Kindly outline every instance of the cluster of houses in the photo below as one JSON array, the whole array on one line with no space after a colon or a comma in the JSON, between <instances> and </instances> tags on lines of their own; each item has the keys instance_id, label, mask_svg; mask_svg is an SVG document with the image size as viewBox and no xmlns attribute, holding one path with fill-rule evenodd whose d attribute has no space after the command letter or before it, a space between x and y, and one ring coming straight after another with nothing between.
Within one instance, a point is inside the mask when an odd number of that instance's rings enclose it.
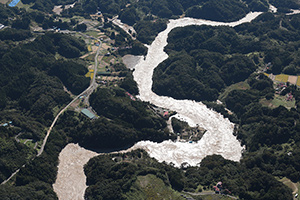
<instances>
[{"instance_id":1,"label":"cluster of houses","mask_svg":"<svg viewBox=\"0 0 300 200\"><path fill-rule=\"evenodd\" d=\"M287 87L288 86L284 83L278 83L276 86L275 90L277 95L278 93L280 95Z\"/></svg>"},{"instance_id":2,"label":"cluster of houses","mask_svg":"<svg viewBox=\"0 0 300 200\"><path fill-rule=\"evenodd\" d=\"M277 92L275 93L280 95L287 87L288 86L284 83L279 83L276 85L275 91ZM286 94L286 101L291 101L293 100L293 96L291 92L290 92Z\"/></svg>"},{"instance_id":3,"label":"cluster of houses","mask_svg":"<svg viewBox=\"0 0 300 200\"><path fill-rule=\"evenodd\" d=\"M263 71L265 72L269 70L270 68L271 66L272 68L272 63L270 62L268 63L263 67Z\"/></svg>"},{"instance_id":4,"label":"cluster of houses","mask_svg":"<svg viewBox=\"0 0 300 200\"><path fill-rule=\"evenodd\" d=\"M13 124L12 120L11 122L10 120L9 122L1 124L0 125L0 126L5 127L12 126Z\"/></svg>"}]
</instances>

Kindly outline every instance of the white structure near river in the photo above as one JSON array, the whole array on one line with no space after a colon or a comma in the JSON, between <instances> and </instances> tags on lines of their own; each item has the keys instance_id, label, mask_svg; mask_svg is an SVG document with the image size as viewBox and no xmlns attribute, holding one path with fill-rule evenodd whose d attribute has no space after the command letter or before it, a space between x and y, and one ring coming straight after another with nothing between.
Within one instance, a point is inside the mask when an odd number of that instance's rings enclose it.
<instances>
[{"instance_id":1,"label":"white structure near river","mask_svg":"<svg viewBox=\"0 0 300 200\"><path fill-rule=\"evenodd\" d=\"M161 143L156 143L148 141L142 141L135 144L133 148L141 148L146 150L150 156L155 158L160 162L165 161L168 163L172 162L176 166L180 166L184 161L192 165L198 165L205 156L215 154L222 155L224 158L235 161L240 161L242 148L239 142L233 134L234 125L220 114L206 107L203 103L190 100L177 100L170 97L156 95L151 89L152 85L152 80L153 70L163 61L169 57L163 50L167 43L168 32L177 27L181 27L191 25L204 25L221 26L219 25L235 26L245 22L249 22L262 13L257 12L253 13L250 13L245 17L237 22L225 23L198 19L186 18L171 20L166 29L157 36L154 41L149 47L147 56L145 60L141 59L139 63L135 67L134 78L138 85L140 94L139 98L144 101L148 101L157 106L167 108L178 113L176 117L180 119L183 119L188 122L190 126L196 126L197 124L207 130L201 140L196 143L186 143L169 141L165 141Z\"/></svg>"},{"instance_id":2,"label":"white structure near river","mask_svg":"<svg viewBox=\"0 0 300 200\"><path fill-rule=\"evenodd\" d=\"M207 108L204 104L190 100L177 100L169 97L159 96L151 91L153 70L163 61L169 57L163 50L167 43L168 34L173 28L191 25L205 25L218 26L222 25L235 26L252 20L262 13L256 12L250 13L245 17L239 21L230 23L216 22L198 19L186 18L171 20L166 29L157 36L154 42L149 46L146 60L142 59L135 65L134 78L138 85L140 93L139 98L144 101L148 101L157 106L167 108L179 113L175 116L188 122L190 126L198 125L208 130L198 143L186 143L169 141L165 141L161 143L156 143L148 141L141 141L137 143L127 151L139 148L145 149L150 155L160 161L172 162L176 166L180 166L184 161L192 165L197 165L205 156L215 154L222 155L224 158L235 161L240 161L242 148L239 142L233 134L234 125L229 120L224 118L221 114ZM83 165L91 158L98 154L91 152L73 144L69 144L60 152L58 171L56 182L53 187L59 199L84 199L83 195L86 188L86 178L83 171ZM76 177L69 176L76 173ZM63 159L69 159L68 163ZM77 159L85 159L80 161Z\"/></svg>"}]
</instances>

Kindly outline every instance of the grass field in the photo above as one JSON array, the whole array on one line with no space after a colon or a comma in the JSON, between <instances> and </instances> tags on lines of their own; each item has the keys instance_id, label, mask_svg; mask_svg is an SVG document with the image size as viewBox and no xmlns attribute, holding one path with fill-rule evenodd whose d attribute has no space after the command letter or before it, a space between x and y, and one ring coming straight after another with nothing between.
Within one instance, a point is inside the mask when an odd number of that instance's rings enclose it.
<instances>
[{"instance_id":1,"label":"grass field","mask_svg":"<svg viewBox=\"0 0 300 200\"><path fill-rule=\"evenodd\" d=\"M87 48L90 53L92 50L91 45L87 45L89 46Z\"/></svg>"},{"instance_id":2,"label":"grass field","mask_svg":"<svg viewBox=\"0 0 300 200\"><path fill-rule=\"evenodd\" d=\"M181 197L179 192L174 191L171 187L167 186L162 180L151 174L149 174L145 176L138 176L137 180L136 181L130 189L130 191L126 193L127 199L137 200L144 199L162 200L164 199L181 200L185 200L185 198Z\"/></svg>"},{"instance_id":3,"label":"grass field","mask_svg":"<svg viewBox=\"0 0 300 200\"><path fill-rule=\"evenodd\" d=\"M25 143L26 147L27 145L28 147L33 149L35 145L35 142L31 141L33 140L24 139L20 139L20 143L24 143L23 144Z\"/></svg>"},{"instance_id":4,"label":"grass field","mask_svg":"<svg viewBox=\"0 0 300 200\"><path fill-rule=\"evenodd\" d=\"M87 62L88 61L94 62L95 56L97 54L93 53L84 58Z\"/></svg>"},{"instance_id":5,"label":"grass field","mask_svg":"<svg viewBox=\"0 0 300 200\"><path fill-rule=\"evenodd\" d=\"M23 4L21 0L16 6L16 7L25 9L26 11L30 10L30 6L31 7L35 4L33 3L27 4ZM13 0L9 0L11 1Z\"/></svg>"},{"instance_id":6,"label":"grass field","mask_svg":"<svg viewBox=\"0 0 300 200\"><path fill-rule=\"evenodd\" d=\"M276 75L275 80L276 81L283 82L287 82L288 81L288 77L290 76L283 74L278 74L280 75Z\"/></svg>"},{"instance_id":7,"label":"grass field","mask_svg":"<svg viewBox=\"0 0 300 200\"><path fill-rule=\"evenodd\" d=\"M93 31L88 31L84 33L87 35L92 36L96 38L98 38L99 34L99 32Z\"/></svg>"},{"instance_id":8,"label":"grass field","mask_svg":"<svg viewBox=\"0 0 300 200\"><path fill-rule=\"evenodd\" d=\"M269 74L268 73L264 73L265 76L269 77Z\"/></svg>"},{"instance_id":9,"label":"grass field","mask_svg":"<svg viewBox=\"0 0 300 200\"><path fill-rule=\"evenodd\" d=\"M295 108L295 99L294 99L291 101L286 101L286 97L285 96L281 96L276 94L272 100L261 99L260 102L262 105L267 107L274 108L281 106L279 105L286 107L288 109Z\"/></svg>"},{"instance_id":10,"label":"grass field","mask_svg":"<svg viewBox=\"0 0 300 200\"><path fill-rule=\"evenodd\" d=\"M279 181L286 185L287 186L293 191L293 195L296 195L294 194L298 193L299 189L299 182L297 183L292 182L291 180L285 177L279 180ZM300 199L298 198L300 197L296 198L296 199Z\"/></svg>"},{"instance_id":11,"label":"grass field","mask_svg":"<svg viewBox=\"0 0 300 200\"><path fill-rule=\"evenodd\" d=\"M248 83L244 81L245 82L240 82L232 85L226 88L224 92L220 94L219 98L218 99L222 101L226 98L229 93L230 92L234 90L243 90L250 89L250 87Z\"/></svg>"},{"instance_id":12,"label":"grass field","mask_svg":"<svg viewBox=\"0 0 300 200\"><path fill-rule=\"evenodd\" d=\"M0 0L0 3L5 4L12 1L13 0Z\"/></svg>"}]
</instances>

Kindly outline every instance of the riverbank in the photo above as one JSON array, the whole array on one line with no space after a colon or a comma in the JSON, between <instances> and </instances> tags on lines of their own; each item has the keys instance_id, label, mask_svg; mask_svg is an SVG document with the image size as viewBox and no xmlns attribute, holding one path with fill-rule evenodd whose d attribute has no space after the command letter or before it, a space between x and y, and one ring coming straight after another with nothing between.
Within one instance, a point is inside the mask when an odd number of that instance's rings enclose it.
<instances>
[{"instance_id":1,"label":"riverbank","mask_svg":"<svg viewBox=\"0 0 300 200\"><path fill-rule=\"evenodd\" d=\"M242 148L239 142L233 134L234 124L220 114L206 107L203 103L190 100L177 100L170 97L163 96L159 96L152 92L152 79L153 71L159 64L169 57L164 51L164 48L167 44L168 33L173 29L177 27L181 27L191 25L201 25L222 26L220 25L234 26L251 21L261 14L260 12L246 14L247 16L236 22L227 23L221 22L215 22L207 20L187 18L183 18L174 20L170 20L166 30L158 34L158 35L154 41L148 48L148 53L145 60L141 60L135 67L135 71L133 72L134 78L138 85L140 94L139 98L144 101L148 101L154 105L172 110L178 113L175 117L186 122L193 127L197 125L207 130L205 134L198 143L187 143L167 141L160 143L156 143L148 141L144 141L138 142L135 146L144 149L153 157L160 161L172 162L179 167L183 162L187 162L191 165L197 165L205 156L215 154L222 155L224 158L235 161L239 161L241 157Z\"/></svg>"},{"instance_id":2,"label":"riverbank","mask_svg":"<svg viewBox=\"0 0 300 200\"><path fill-rule=\"evenodd\" d=\"M206 20L187 18L183 18L175 20L170 20L166 30L160 33L148 48L148 53L145 59L140 59L134 68L134 78L138 85L140 93L139 98L144 101L147 101L157 106L178 112L174 117L187 122L192 127L198 125L208 130L198 143L192 143L174 142L169 140L161 143L156 143L148 141L143 141L139 142L126 151L130 151L139 148L146 150L150 156L155 158L161 162L165 161L168 163L172 162L179 167L184 161L192 165L197 165L202 159L208 155L216 154L221 155L227 159L235 161L240 161L242 148L239 142L233 134L234 124L220 114L206 107L203 103L190 100L177 100L169 97L159 96L151 91L153 70L164 60L169 57L163 50L167 43L168 32L177 27L181 27L191 25L207 25L218 26L223 25L234 26L245 22L249 22L258 16L261 13L249 13L246 17L236 22L228 23L218 22L214 22ZM69 144L64 148L59 157L58 175L56 182L53 186L55 191L58 195L59 199L83 199L84 192L86 188L85 182L86 180L83 171L84 164L92 157L98 155L94 152L89 151L73 144Z\"/></svg>"},{"instance_id":3,"label":"riverbank","mask_svg":"<svg viewBox=\"0 0 300 200\"><path fill-rule=\"evenodd\" d=\"M64 148L59 155L59 161L58 172L56 181L53 185L53 188L57 195L59 199L64 200L75 200L84 199L84 194L87 187L86 182L86 177L84 173L83 166L93 157L98 155L97 153L85 149L76 144L71 143Z\"/></svg>"}]
</instances>

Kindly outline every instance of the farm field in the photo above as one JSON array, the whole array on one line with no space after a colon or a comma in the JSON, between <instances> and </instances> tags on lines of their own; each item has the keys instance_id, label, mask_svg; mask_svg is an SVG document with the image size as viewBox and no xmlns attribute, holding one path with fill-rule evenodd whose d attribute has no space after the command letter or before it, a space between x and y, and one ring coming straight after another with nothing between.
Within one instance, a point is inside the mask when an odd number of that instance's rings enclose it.
<instances>
[{"instance_id":1,"label":"farm field","mask_svg":"<svg viewBox=\"0 0 300 200\"><path fill-rule=\"evenodd\" d=\"M286 107L288 109L294 108L295 106L295 99L294 99L291 101L287 101L285 96L281 96L276 94L274 97L274 99L270 100L265 99L261 99L260 102L262 105L267 107L274 108L281 106L279 105Z\"/></svg>"},{"instance_id":2,"label":"farm field","mask_svg":"<svg viewBox=\"0 0 300 200\"><path fill-rule=\"evenodd\" d=\"M94 69L90 69L89 72L88 71L86 75L84 76L89 77L92 79L94 75Z\"/></svg>"},{"instance_id":3,"label":"farm field","mask_svg":"<svg viewBox=\"0 0 300 200\"><path fill-rule=\"evenodd\" d=\"M138 177L135 183L130 190L126 195L129 199L170 199L183 200L186 198L181 197L179 193L175 191L170 187L165 185L165 183L154 175L150 174L149 174L145 176L138 176Z\"/></svg>"},{"instance_id":4,"label":"farm field","mask_svg":"<svg viewBox=\"0 0 300 200\"><path fill-rule=\"evenodd\" d=\"M281 74L277 75L272 75L275 76L274 81L282 82L287 83L285 82L290 82L290 83L295 85L300 86L300 76L288 75L284 74ZM271 75L267 73L263 73L267 76L271 78L270 76Z\"/></svg>"},{"instance_id":5,"label":"farm field","mask_svg":"<svg viewBox=\"0 0 300 200\"><path fill-rule=\"evenodd\" d=\"M283 82L287 82L289 77L288 75L282 74L278 74L280 75L276 75L275 80L276 81Z\"/></svg>"},{"instance_id":6,"label":"farm field","mask_svg":"<svg viewBox=\"0 0 300 200\"><path fill-rule=\"evenodd\" d=\"M0 3L5 4L9 2L11 2L11 0L0 0Z\"/></svg>"}]
</instances>

